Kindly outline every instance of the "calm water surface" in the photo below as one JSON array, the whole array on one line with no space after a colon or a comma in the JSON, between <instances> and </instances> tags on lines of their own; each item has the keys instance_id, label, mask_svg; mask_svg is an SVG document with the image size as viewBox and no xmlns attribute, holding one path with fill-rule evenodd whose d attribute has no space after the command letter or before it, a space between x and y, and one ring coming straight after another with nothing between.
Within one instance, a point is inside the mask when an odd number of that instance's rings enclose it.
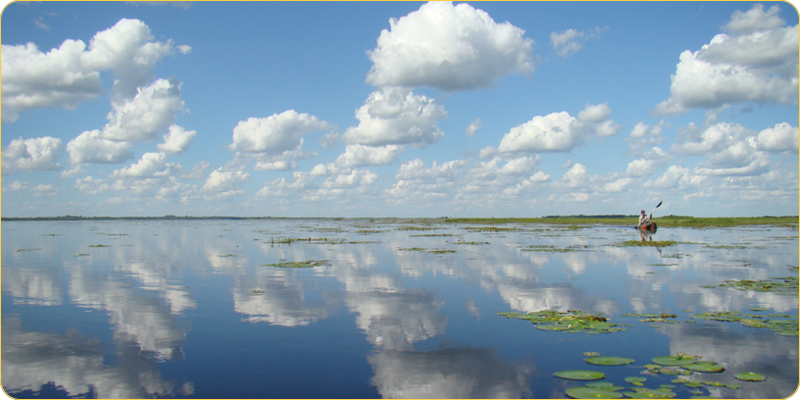
<instances>
[{"instance_id":1,"label":"calm water surface","mask_svg":"<svg viewBox=\"0 0 800 400\"><path fill-rule=\"evenodd\" d=\"M730 280L798 276L798 227L756 227L717 229L661 229L654 239L683 242L667 247L620 247L621 242L640 239L634 229L590 225L576 229L543 225L500 225L518 230L496 231L432 220L430 225L392 220L198 220L164 221L3 222L2 227L2 387L13 397L87 397L114 398L173 397L222 398L565 398L565 389L586 383L555 378L553 372L577 369L605 372L607 381L626 387L625 376L647 376L646 388L670 383L675 376L641 374L654 357L686 353L719 363L727 369L719 374L695 373L690 379L741 384L741 389L702 386L701 394L727 398L786 398L798 388L798 338L740 324L688 318L699 312L732 311L774 314L798 315L798 297L728 288L703 288ZM498 311L581 310L633 325L626 331L596 335L538 330L526 321L501 317ZM584 363L585 351L636 359L632 366L600 367ZM676 324L642 322L623 313L676 313ZM765 383L737 382L733 376L746 370L767 375ZM328 260L310 268L283 268L267 264ZM682 399L697 394L679 383L674 390Z\"/></svg>"}]
</instances>

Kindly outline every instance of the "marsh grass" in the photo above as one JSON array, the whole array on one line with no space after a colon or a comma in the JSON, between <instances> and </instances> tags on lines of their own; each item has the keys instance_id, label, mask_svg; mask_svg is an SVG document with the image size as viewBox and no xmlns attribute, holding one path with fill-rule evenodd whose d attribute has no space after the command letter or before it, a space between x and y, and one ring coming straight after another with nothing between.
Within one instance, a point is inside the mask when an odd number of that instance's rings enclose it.
<instances>
[{"instance_id":1,"label":"marsh grass","mask_svg":"<svg viewBox=\"0 0 800 400\"><path fill-rule=\"evenodd\" d=\"M727 227L753 225L777 225L797 228L800 220L797 216L732 217L724 217L710 218L671 215L652 219L660 228L669 227L685 227L696 228ZM633 216L627 217L604 217L567 216L563 217L531 218L461 218L447 219L446 223L497 225L504 224L541 224L577 226L594 224L603 225L614 225L633 226L638 223L638 217Z\"/></svg>"},{"instance_id":2,"label":"marsh grass","mask_svg":"<svg viewBox=\"0 0 800 400\"><path fill-rule=\"evenodd\" d=\"M428 249L417 247L413 247L411 248L398 248L398 250L403 251L415 251L427 253L438 254L455 253L456 251L455 250L447 249Z\"/></svg>"},{"instance_id":3,"label":"marsh grass","mask_svg":"<svg viewBox=\"0 0 800 400\"><path fill-rule=\"evenodd\" d=\"M663 247L675 245L680 243L687 244L691 244L687 242L669 241L648 241L630 240L621 243L616 246L621 247Z\"/></svg>"}]
</instances>

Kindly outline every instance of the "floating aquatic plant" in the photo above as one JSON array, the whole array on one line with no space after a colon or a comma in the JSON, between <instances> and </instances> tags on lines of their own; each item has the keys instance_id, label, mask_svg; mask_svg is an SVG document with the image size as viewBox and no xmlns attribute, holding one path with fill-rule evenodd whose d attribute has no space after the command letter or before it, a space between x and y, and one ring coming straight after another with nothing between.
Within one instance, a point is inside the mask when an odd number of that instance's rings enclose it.
<instances>
[{"instance_id":1,"label":"floating aquatic plant","mask_svg":"<svg viewBox=\"0 0 800 400\"><path fill-rule=\"evenodd\" d=\"M599 380L604 378L606 374L599 372L595 371L583 370L568 370L566 371L561 371L554 373L554 377L555 376L562 379L571 380L579 380L586 381Z\"/></svg>"},{"instance_id":2,"label":"floating aquatic plant","mask_svg":"<svg viewBox=\"0 0 800 400\"><path fill-rule=\"evenodd\" d=\"M417 247L414 247L410 248L398 248L398 250L403 251L416 251L429 253L436 254L455 253L457 251L450 249L428 249Z\"/></svg>"},{"instance_id":3,"label":"floating aquatic plant","mask_svg":"<svg viewBox=\"0 0 800 400\"><path fill-rule=\"evenodd\" d=\"M560 312L553 310L545 310L525 314L516 312L502 312L497 314L507 318L511 318L527 320L536 325L536 329L550 331L562 331L572 333L584 332L590 334L608 333L627 330L621 326L632 326L625 324L618 324L610 322L603 316L586 313L579 310L570 310L566 312Z\"/></svg>"},{"instance_id":4,"label":"floating aquatic plant","mask_svg":"<svg viewBox=\"0 0 800 400\"><path fill-rule=\"evenodd\" d=\"M685 242L671 241L648 241L630 240L619 244L618 247L661 247L670 246Z\"/></svg>"},{"instance_id":5,"label":"floating aquatic plant","mask_svg":"<svg viewBox=\"0 0 800 400\"><path fill-rule=\"evenodd\" d=\"M565 391L566 395L572 398L579 399L614 399L623 398L622 394L617 391L606 389L596 388L585 386L581 387L576 387L570 388Z\"/></svg>"},{"instance_id":6,"label":"floating aquatic plant","mask_svg":"<svg viewBox=\"0 0 800 400\"><path fill-rule=\"evenodd\" d=\"M578 251L583 251L582 248L586 248L588 246L579 246L559 247L551 245L530 245L529 247L521 249L524 251L549 252L564 253Z\"/></svg>"},{"instance_id":7,"label":"floating aquatic plant","mask_svg":"<svg viewBox=\"0 0 800 400\"><path fill-rule=\"evenodd\" d=\"M310 260L306 261L280 262L278 263L266 264L264 265L268 266L283 268L310 268L320 266L326 266L331 265L330 260Z\"/></svg>"},{"instance_id":8,"label":"floating aquatic plant","mask_svg":"<svg viewBox=\"0 0 800 400\"><path fill-rule=\"evenodd\" d=\"M690 318L723 322L738 322L745 326L753 328L769 328L779 335L786 336L798 336L798 319L785 314L773 314L764 316L751 314L744 314L734 311L721 311L717 312L711 312L701 313L690 316ZM785 319L773 319L775 318L787 318Z\"/></svg>"},{"instance_id":9,"label":"floating aquatic plant","mask_svg":"<svg viewBox=\"0 0 800 400\"><path fill-rule=\"evenodd\" d=\"M630 383L636 386L643 386L644 383L647 379L643 377L627 377L623 380L625 380L625 382Z\"/></svg>"},{"instance_id":10,"label":"floating aquatic plant","mask_svg":"<svg viewBox=\"0 0 800 400\"><path fill-rule=\"evenodd\" d=\"M735 375L734 378L738 379L739 380L751 382L758 382L766 380L765 376L757 373L749 372L743 372L745 373L740 373Z\"/></svg>"},{"instance_id":11,"label":"floating aquatic plant","mask_svg":"<svg viewBox=\"0 0 800 400\"><path fill-rule=\"evenodd\" d=\"M694 363L699 359L699 357L681 354L674 356L665 356L653 358L652 361L655 364L666 366L681 366Z\"/></svg>"},{"instance_id":12,"label":"floating aquatic plant","mask_svg":"<svg viewBox=\"0 0 800 400\"><path fill-rule=\"evenodd\" d=\"M590 364L594 365L609 366L616 366L632 364L635 360L629 358L615 357L601 357L591 357L586 359L585 361Z\"/></svg>"},{"instance_id":13,"label":"floating aquatic plant","mask_svg":"<svg viewBox=\"0 0 800 400\"><path fill-rule=\"evenodd\" d=\"M632 392L622 392L626 397L638 399L667 399L674 398L677 394L668 389L663 388L655 389L651 389L638 387L632 389Z\"/></svg>"},{"instance_id":14,"label":"floating aquatic plant","mask_svg":"<svg viewBox=\"0 0 800 400\"><path fill-rule=\"evenodd\" d=\"M716 286L719 287L733 287L740 290L753 290L759 292L771 292L780 295L798 295L798 277L777 277L761 280L727 280L723 283Z\"/></svg>"},{"instance_id":15,"label":"floating aquatic plant","mask_svg":"<svg viewBox=\"0 0 800 400\"><path fill-rule=\"evenodd\" d=\"M715 362L705 361L699 361L691 364L681 365L681 368L691 371L695 372L718 373L722 372L726 369Z\"/></svg>"}]
</instances>

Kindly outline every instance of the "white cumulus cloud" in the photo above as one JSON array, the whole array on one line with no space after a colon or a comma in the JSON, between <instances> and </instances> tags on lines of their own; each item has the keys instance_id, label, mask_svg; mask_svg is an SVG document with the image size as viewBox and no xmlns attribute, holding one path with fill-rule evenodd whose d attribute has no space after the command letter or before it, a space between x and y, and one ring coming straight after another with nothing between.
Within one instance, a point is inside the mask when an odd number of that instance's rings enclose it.
<instances>
[{"instance_id":1,"label":"white cumulus cloud","mask_svg":"<svg viewBox=\"0 0 800 400\"><path fill-rule=\"evenodd\" d=\"M241 185L249 181L250 175L242 170L232 171L227 171L222 167L213 171L212 171L202 187L203 191L214 192L224 195L230 195L242 193Z\"/></svg>"},{"instance_id":2,"label":"white cumulus cloud","mask_svg":"<svg viewBox=\"0 0 800 400\"><path fill-rule=\"evenodd\" d=\"M436 125L438 120L448 117L443 106L423 95L416 95L411 90L401 87L392 86L381 88L370 94L364 105L356 111L356 117L359 121L359 126L347 128L343 136L343 141L347 144L359 144L373 146L383 146L392 144L422 147L435 142L445 134Z\"/></svg>"},{"instance_id":3,"label":"white cumulus cloud","mask_svg":"<svg viewBox=\"0 0 800 400\"><path fill-rule=\"evenodd\" d=\"M294 110L287 111L264 118L251 117L244 121L240 121L233 130L233 143L227 147L231 150L247 152L259 152L275 154L279 154L285 151L294 149L301 145L303 140L298 136L314 131L318 131L330 128L328 123L306 113L298 113Z\"/></svg>"},{"instance_id":4,"label":"white cumulus cloud","mask_svg":"<svg viewBox=\"0 0 800 400\"><path fill-rule=\"evenodd\" d=\"M27 170L31 171L40 170L57 170L61 168L57 161L63 147L61 139L45 136L45 137L26 139L19 138L11 141L8 146L2 152L2 174L12 173L18 170Z\"/></svg>"},{"instance_id":5,"label":"white cumulus cloud","mask_svg":"<svg viewBox=\"0 0 800 400\"><path fill-rule=\"evenodd\" d=\"M340 167L347 168L375 165L384 165L393 163L396 159L404 150L403 146L391 145L376 147L355 144L346 146L345 152L336 159L335 164Z\"/></svg>"},{"instance_id":6,"label":"white cumulus cloud","mask_svg":"<svg viewBox=\"0 0 800 400\"><path fill-rule=\"evenodd\" d=\"M578 145L581 139L578 131L577 120L566 112L559 112L541 116L536 116L528 122L513 128L505 134L498 147L498 151L503 153L514 152L541 152L545 151L560 152L568 152Z\"/></svg>"},{"instance_id":7,"label":"white cumulus cloud","mask_svg":"<svg viewBox=\"0 0 800 400\"><path fill-rule=\"evenodd\" d=\"M671 98L656 106L656 112L669 115L681 114L691 108L712 109L725 105L744 102L797 104L798 80L798 26L783 26L781 19L777 17L777 5L764 14L762 5L757 4L746 13L736 11L728 25L729 34L719 34L695 53L689 50L682 52L675 73L671 78Z\"/></svg>"},{"instance_id":8,"label":"white cumulus cloud","mask_svg":"<svg viewBox=\"0 0 800 400\"><path fill-rule=\"evenodd\" d=\"M170 176L181 169L180 164L174 163L166 163L167 155L164 153L144 153L141 158L137 163L113 172L111 178L135 178L139 179L143 178L162 177Z\"/></svg>"},{"instance_id":9,"label":"white cumulus cloud","mask_svg":"<svg viewBox=\"0 0 800 400\"><path fill-rule=\"evenodd\" d=\"M87 49L86 43L80 40L66 40L58 47L44 53L33 43L14 45L2 45L2 120L15 121L21 112L36 108L51 107L76 108L80 103L98 96L102 90L101 72L111 70L118 76L115 86L117 96L123 98L133 97L138 87L144 85L153 78L153 68L160 58L173 53L174 46L171 40L164 42L155 41L147 25L136 19L122 19L112 27L95 35L91 40ZM183 53L188 46L179 49Z\"/></svg>"},{"instance_id":10,"label":"white cumulus cloud","mask_svg":"<svg viewBox=\"0 0 800 400\"><path fill-rule=\"evenodd\" d=\"M471 122L467 127L465 133L468 137L474 137L475 132L476 132L480 129L482 124L480 118L475 119L477 120Z\"/></svg>"},{"instance_id":11,"label":"white cumulus cloud","mask_svg":"<svg viewBox=\"0 0 800 400\"><path fill-rule=\"evenodd\" d=\"M775 152L792 151L796 153L799 149L798 142L800 138L800 133L797 127L793 127L789 124L785 122L774 125L774 127L765 129L759 132L757 136L758 149Z\"/></svg>"},{"instance_id":12,"label":"white cumulus cloud","mask_svg":"<svg viewBox=\"0 0 800 400\"><path fill-rule=\"evenodd\" d=\"M180 126L174 124L169 127L169 131L163 136L164 143L157 144L157 149L161 152L172 154L176 154L181 153L187 150L192 140L196 134L196 131L192 130L187 130Z\"/></svg>"},{"instance_id":13,"label":"white cumulus cloud","mask_svg":"<svg viewBox=\"0 0 800 400\"><path fill-rule=\"evenodd\" d=\"M109 122L102 130L102 138L118 141L153 141L157 139L157 133L169 127L176 120L176 113L184 108L184 103L181 99L180 82L175 79L168 80L164 79L159 79L146 87L140 88L135 96L131 99L112 103L112 110L108 115Z\"/></svg>"},{"instance_id":14,"label":"white cumulus cloud","mask_svg":"<svg viewBox=\"0 0 800 400\"><path fill-rule=\"evenodd\" d=\"M420 9L398 19L390 19L390 30L383 29L377 41L377 47L368 53L373 65L368 74L366 81L374 86L398 85L411 87L426 86L434 87L444 91L465 90L491 86L494 81L510 73L531 74L534 69L532 50L533 41L523 37L525 31L507 22L498 24L485 12L464 3L455 6L450 2L430 2L422 5Z\"/></svg>"},{"instance_id":15,"label":"white cumulus cloud","mask_svg":"<svg viewBox=\"0 0 800 400\"><path fill-rule=\"evenodd\" d=\"M109 140L102 138L100 130L92 130L83 132L67 144L66 148L70 156L69 158L72 165L87 164L110 163L121 163L133 157L131 150L132 146L131 142L122 142Z\"/></svg>"}]
</instances>

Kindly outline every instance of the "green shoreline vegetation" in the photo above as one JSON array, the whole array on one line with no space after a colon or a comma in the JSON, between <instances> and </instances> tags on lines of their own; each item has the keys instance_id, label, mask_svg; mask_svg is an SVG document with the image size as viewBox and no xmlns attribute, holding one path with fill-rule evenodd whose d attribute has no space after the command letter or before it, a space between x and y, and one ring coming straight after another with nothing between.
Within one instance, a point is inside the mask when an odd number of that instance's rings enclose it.
<instances>
[{"instance_id":1,"label":"green shoreline vegetation","mask_svg":"<svg viewBox=\"0 0 800 400\"><path fill-rule=\"evenodd\" d=\"M605 225L634 226L638 221L638 216L608 215L547 216L536 218L364 218L317 217L299 218L265 216L261 217L213 216L180 216L172 215L143 217L131 216L114 217L104 216L95 217L66 215L47 217L2 217L0 221L70 221L159 220L297 220L308 219L341 221L346 220L369 220L374 223L387 223L420 224L429 225L437 223L482 225L527 224L533 225L540 224L577 226L598 224ZM724 217L698 217L669 215L652 219L662 228L675 227L706 228L711 227L724 227L758 225L774 225L797 226L800 221L798 216ZM402 226L397 230L422 230L437 229L433 227L406 226ZM515 230L520 228L497 229L500 230ZM470 227L482 230L478 227Z\"/></svg>"}]
</instances>

